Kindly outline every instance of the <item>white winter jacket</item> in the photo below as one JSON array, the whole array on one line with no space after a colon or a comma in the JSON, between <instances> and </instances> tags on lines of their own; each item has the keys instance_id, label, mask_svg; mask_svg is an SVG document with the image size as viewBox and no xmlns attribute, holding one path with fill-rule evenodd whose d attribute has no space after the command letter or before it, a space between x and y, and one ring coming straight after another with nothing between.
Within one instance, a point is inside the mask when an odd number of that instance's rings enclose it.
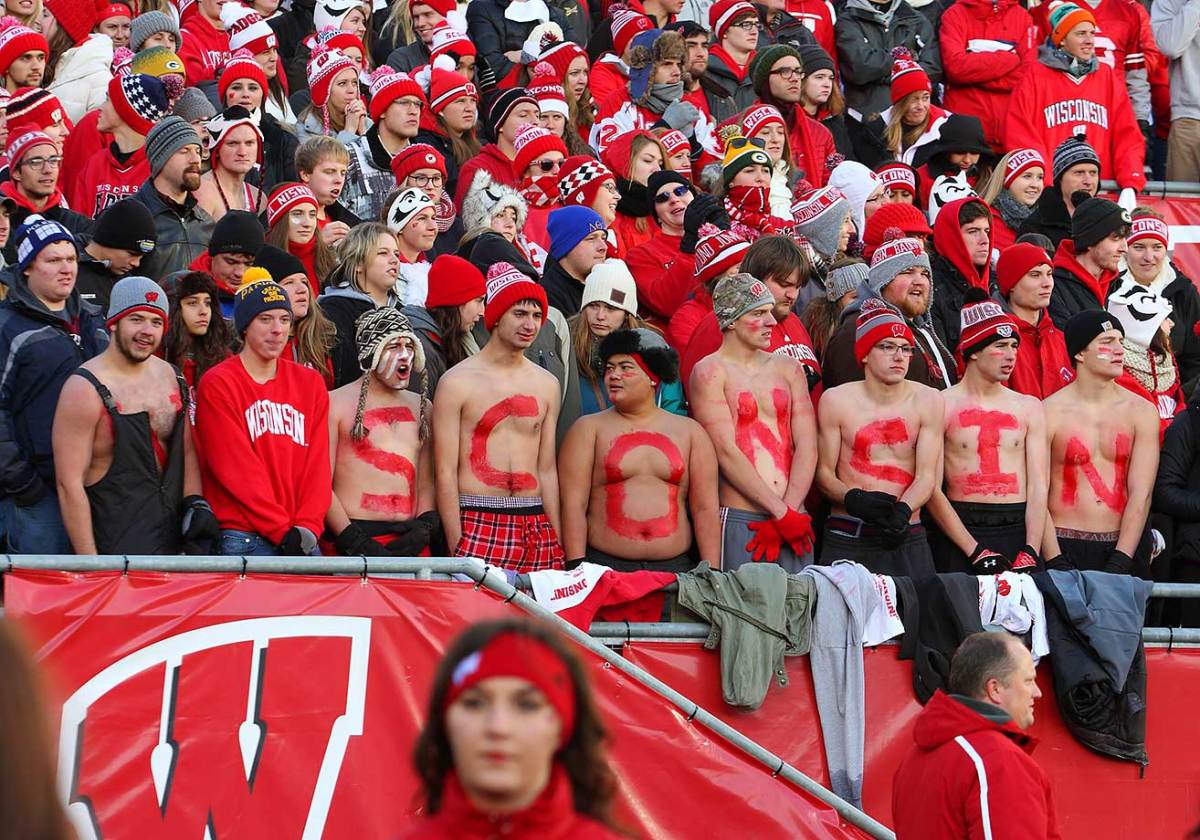
<instances>
[{"instance_id":1,"label":"white winter jacket","mask_svg":"<svg viewBox=\"0 0 1200 840\"><path fill-rule=\"evenodd\" d=\"M107 85L112 76L111 68L114 50L111 38L104 34L92 33L84 42L66 51L59 60L55 71L54 80L48 88L59 100L71 122L78 122L84 114L102 106L107 98Z\"/></svg>"}]
</instances>

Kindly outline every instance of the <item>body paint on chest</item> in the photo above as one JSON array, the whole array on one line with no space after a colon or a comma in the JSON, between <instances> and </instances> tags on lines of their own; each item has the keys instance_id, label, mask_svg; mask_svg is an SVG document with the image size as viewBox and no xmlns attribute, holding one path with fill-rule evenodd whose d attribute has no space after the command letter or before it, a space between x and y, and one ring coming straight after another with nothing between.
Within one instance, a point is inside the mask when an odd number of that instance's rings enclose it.
<instances>
[{"instance_id":1,"label":"body paint on chest","mask_svg":"<svg viewBox=\"0 0 1200 840\"><path fill-rule=\"evenodd\" d=\"M679 509L678 498L679 484L685 469L682 454L670 438L660 433L641 430L622 435L613 441L603 463L606 481L610 485L606 495L605 522L613 531L626 538L647 541L671 536L676 531ZM624 483L626 477L621 469L621 462L633 450L640 447L652 447L666 456L670 471L667 490L668 510L664 515L647 519L634 519L625 512L626 493Z\"/></svg>"},{"instance_id":2,"label":"body paint on chest","mask_svg":"<svg viewBox=\"0 0 1200 840\"><path fill-rule=\"evenodd\" d=\"M753 393L746 390L738 393L735 427L735 445L755 465L755 442L767 452L778 470L786 475L790 472L793 452L790 430L791 405L788 391L782 388L774 388L770 394L775 412L776 430L772 431L765 422L759 419L759 405Z\"/></svg>"},{"instance_id":3,"label":"body paint on chest","mask_svg":"<svg viewBox=\"0 0 1200 840\"><path fill-rule=\"evenodd\" d=\"M407 492L400 494L385 494L363 493L360 499L360 506L365 510L401 516L411 516L415 508L415 468L411 460L399 454L377 448L370 442L370 431L379 426L417 422L410 408L402 406L370 409L363 414L363 425L368 433L361 440L351 440L352 452L358 460L382 472L403 477L407 483Z\"/></svg>"},{"instance_id":4,"label":"body paint on chest","mask_svg":"<svg viewBox=\"0 0 1200 840\"><path fill-rule=\"evenodd\" d=\"M999 448L1001 431L1006 429L1017 430L1021 426L1016 417L1008 413L973 407L962 410L956 418L957 424L963 428L978 427L979 431L976 450L979 458L979 470L953 477L950 481L965 493L973 495L1011 495L1019 492L1019 479L1016 473L1000 471L1000 455Z\"/></svg>"},{"instance_id":5,"label":"body paint on chest","mask_svg":"<svg viewBox=\"0 0 1200 840\"><path fill-rule=\"evenodd\" d=\"M1075 506L1078 501L1078 480L1077 471L1081 471L1097 498L1107 507L1117 513L1123 512L1127 499L1128 467L1132 449L1132 438L1127 434L1119 433L1114 440L1115 457L1113 483L1111 487L1105 484L1092 460L1091 452L1080 438L1073 437L1068 440L1063 457L1061 498L1064 505Z\"/></svg>"},{"instance_id":6,"label":"body paint on chest","mask_svg":"<svg viewBox=\"0 0 1200 840\"><path fill-rule=\"evenodd\" d=\"M502 400L483 413L471 435L468 458L471 471L479 481L488 486L513 491L532 491L538 487L538 480L533 474L522 472L512 472L501 470L490 463L487 456L488 439L498 424L509 417L538 417L540 410L537 398L527 395L513 395Z\"/></svg>"},{"instance_id":7,"label":"body paint on chest","mask_svg":"<svg viewBox=\"0 0 1200 840\"><path fill-rule=\"evenodd\" d=\"M902 418L894 417L874 421L858 429L853 440L850 466L859 473L882 481L906 487L910 485L914 478L912 473L899 466L875 464L871 459L871 450L876 446L891 446L909 441L909 434L907 426Z\"/></svg>"}]
</instances>

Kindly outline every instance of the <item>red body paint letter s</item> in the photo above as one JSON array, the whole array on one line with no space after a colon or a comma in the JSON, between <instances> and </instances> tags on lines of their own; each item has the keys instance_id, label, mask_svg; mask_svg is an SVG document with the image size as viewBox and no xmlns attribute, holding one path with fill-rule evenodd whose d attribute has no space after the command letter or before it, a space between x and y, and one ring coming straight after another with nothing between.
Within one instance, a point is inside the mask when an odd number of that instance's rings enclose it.
<instances>
[{"instance_id":1,"label":"red body paint letter s","mask_svg":"<svg viewBox=\"0 0 1200 840\"><path fill-rule=\"evenodd\" d=\"M521 472L510 472L498 469L489 462L487 453L488 439L497 425L508 417L538 417L540 410L536 397L525 395L515 395L506 398L489 408L480 418L471 436L468 458L472 473L485 485L512 491L531 491L537 488L539 482L533 474Z\"/></svg>"},{"instance_id":2,"label":"red body paint letter s","mask_svg":"<svg viewBox=\"0 0 1200 840\"><path fill-rule=\"evenodd\" d=\"M861 474L883 481L906 487L912 483L914 477L912 473L896 465L881 465L871 461L871 449L876 446L890 446L905 442L909 439L908 427L900 417L894 417L874 421L862 427L855 433L849 465Z\"/></svg>"},{"instance_id":3,"label":"red body paint letter s","mask_svg":"<svg viewBox=\"0 0 1200 840\"><path fill-rule=\"evenodd\" d=\"M391 514L403 517L411 517L415 509L415 468L411 460L401 455L377 448L370 442L370 431L379 426L408 422L415 423L415 417L407 406L372 408L363 414L363 424L368 434L361 439L351 441L352 452L361 461L382 472L400 476L407 482L407 492L402 494L383 494L363 493L360 499L360 506L365 510Z\"/></svg>"},{"instance_id":4,"label":"red body paint letter s","mask_svg":"<svg viewBox=\"0 0 1200 840\"><path fill-rule=\"evenodd\" d=\"M754 394L747 390L738 393L735 427L735 444L751 463L755 464L755 441L769 454L777 469L786 474L790 473L793 450L791 437L790 398L787 390L775 387L770 394L775 412L776 429L773 433L759 417L759 406Z\"/></svg>"},{"instance_id":5,"label":"red body paint letter s","mask_svg":"<svg viewBox=\"0 0 1200 840\"><path fill-rule=\"evenodd\" d=\"M1061 497L1064 505L1075 506L1078 500L1078 486L1077 469L1082 471L1097 498L1114 512L1123 512L1127 499L1128 467L1132 449L1132 438L1127 434L1119 433L1114 440L1115 457L1113 483L1111 487L1105 484L1094 464L1089 449L1079 438L1073 437L1068 440L1064 453Z\"/></svg>"},{"instance_id":6,"label":"red body paint letter s","mask_svg":"<svg viewBox=\"0 0 1200 840\"><path fill-rule=\"evenodd\" d=\"M1019 481L1016 473L1001 472L999 461L1000 431L1007 429L1020 429L1020 424L1016 417L1008 413L972 407L963 410L956 418L961 427L979 427L977 451L979 459L979 471L954 478L954 482L966 493L974 495L1009 495L1018 493Z\"/></svg>"},{"instance_id":7,"label":"red body paint letter s","mask_svg":"<svg viewBox=\"0 0 1200 840\"><path fill-rule=\"evenodd\" d=\"M669 437L660 433L641 430L622 435L614 440L610 447L603 464L608 485L605 512L606 523L615 532L627 538L646 541L668 537L675 532L678 519L678 484L684 473L684 462L679 450ZM668 491L668 511L664 515L647 519L633 519L625 513L625 477L620 464L631 450L644 446L654 448L666 456L670 470Z\"/></svg>"}]
</instances>

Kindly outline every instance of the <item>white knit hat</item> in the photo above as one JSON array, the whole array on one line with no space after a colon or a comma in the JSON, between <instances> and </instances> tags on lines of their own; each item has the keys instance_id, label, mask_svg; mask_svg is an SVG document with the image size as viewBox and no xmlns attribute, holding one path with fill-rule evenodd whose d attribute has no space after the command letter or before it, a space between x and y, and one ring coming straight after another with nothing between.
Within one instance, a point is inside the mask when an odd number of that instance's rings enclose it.
<instances>
[{"instance_id":1,"label":"white knit hat","mask_svg":"<svg viewBox=\"0 0 1200 840\"><path fill-rule=\"evenodd\" d=\"M593 266L586 280L582 296L581 309L594 302L602 302L636 316L638 311L637 290L635 281L625 262L618 259L609 258Z\"/></svg>"},{"instance_id":2,"label":"white knit hat","mask_svg":"<svg viewBox=\"0 0 1200 840\"><path fill-rule=\"evenodd\" d=\"M313 15L314 31L318 32L325 28L340 29L345 17L356 8L370 9L369 5L361 0L317 0L314 7Z\"/></svg>"},{"instance_id":3,"label":"white knit hat","mask_svg":"<svg viewBox=\"0 0 1200 840\"><path fill-rule=\"evenodd\" d=\"M229 52L233 53L242 48L246 48L253 54L264 52L277 46L277 36L264 19L254 10L238 2L229 2L220 7L220 19L229 38Z\"/></svg>"}]
</instances>

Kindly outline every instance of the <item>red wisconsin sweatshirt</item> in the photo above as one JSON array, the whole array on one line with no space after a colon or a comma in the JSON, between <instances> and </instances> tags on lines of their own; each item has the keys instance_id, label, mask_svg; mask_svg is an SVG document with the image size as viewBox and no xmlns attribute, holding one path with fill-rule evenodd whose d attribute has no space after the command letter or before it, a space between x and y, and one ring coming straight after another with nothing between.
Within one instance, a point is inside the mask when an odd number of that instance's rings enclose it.
<instances>
[{"instance_id":1,"label":"red wisconsin sweatshirt","mask_svg":"<svg viewBox=\"0 0 1200 840\"><path fill-rule=\"evenodd\" d=\"M200 13L190 17L181 27L182 43L178 51L179 57L184 61L188 86L196 86L205 81L215 80L217 69L223 66L230 56L229 41L228 34L222 29L215 26Z\"/></svg>"},{"instance_id":2,"label":"red wisconsin sweatshirt","mask_svg":"<svg viewBox=\"0 0 1200 840\"><path fill-rule=\"evenodd\" d=\"M110 144L94 154L88 161L79 177L69 179L67 198L71 208L82 214L95 218L109 206L136 193L150 177L150 167L143 148L139 148L122 163L114 155Z\"/></svg>"},{"instance_id":3,"label":"red wisconsin sweatshirt","mask_svg":"<svg viewBox=\"0 0 1200 840\"><path fill-rule=\"evenodd\" d=\"M205 373L198 386L195 428L201 456L202 489L222 528L257 533L276 545L292 526L304 527L319 535L331 500L331 473L328 425L328 395L320 374L281 357L274 379L264 384L256 383L246 371L240 356L233 356Z\"/></svg>"}]
</instances>

